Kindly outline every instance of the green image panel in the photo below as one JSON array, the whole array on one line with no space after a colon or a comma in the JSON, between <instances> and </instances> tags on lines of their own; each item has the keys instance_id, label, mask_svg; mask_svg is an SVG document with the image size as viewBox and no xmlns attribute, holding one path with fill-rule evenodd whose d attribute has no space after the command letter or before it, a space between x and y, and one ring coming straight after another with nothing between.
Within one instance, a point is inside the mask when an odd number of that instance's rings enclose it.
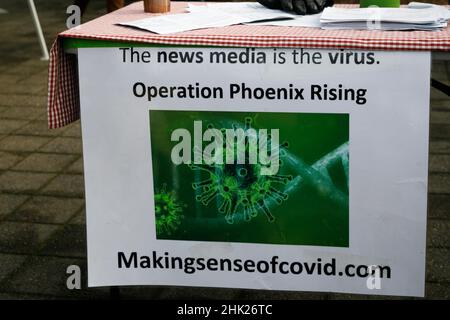
<instances>
[{"instance_id":1,"label":"green image panel","mask_svg":"<svg viewBox=\"0 0 450 320\"><path fill-rule=\"evenodd\" d=\"M158 239L255 243L349 247L349 114L248 112L183 111L154 111L150 112L150 135L154 186L155 228Z\"/></svg>"}]
</instances>

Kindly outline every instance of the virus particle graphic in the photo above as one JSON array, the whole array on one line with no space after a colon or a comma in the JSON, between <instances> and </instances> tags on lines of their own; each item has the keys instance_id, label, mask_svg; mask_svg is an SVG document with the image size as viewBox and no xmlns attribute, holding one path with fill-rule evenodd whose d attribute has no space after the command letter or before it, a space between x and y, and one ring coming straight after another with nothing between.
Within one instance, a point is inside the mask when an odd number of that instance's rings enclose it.
<instances>
[{"instance_id":1,"label":"virus particle graphic","mask_svg":"<svg viewBox=\"0 0 450 320\"><path fill-rule=\"evenodd\" d=\"M155 208L155 213L156 229L157 235L169 235L176 230L177 230L183 218L182 212L183 210L183 205L177 201L176 195L174 191L167 192L165 184L154 196Z\"/></svg>"},{"instance_id":2,"label":"virus particle graphic","mask_svg":"<svg viewBox=\"0 0 450 320\"><path fill-rule=\"evenodd\" d=\"M277 157L283 152L282 148L288 147L288 143L279 144L275 142L271 135L266 135L263 140L251 126L252 118L245 118L245 125L242 129L246 135L244 142L245 156L245 161L235 161L230 164L227 160L222 163L204 164L191 164L189 168L203 173L207 178L192 184L193 189L197 192L196 200L206 206L214 200L220 213L224 214L227 223L233 224L237 216L243 217L245 221L249 221L261 212L265 214L269 222L273 222L275 218L269 208L269 203L275 203L280 204L288 199L288 194L278 189L281 185L285 185L294 178L290 175L272 174L261 174L261 170L268 166L249 160L250 154L263 148L272 155L276 153ZM232 144L224 139L221 155L231 152L237 155L233 138ZM232 127L236 130L239 126L235 123ZM226 129L222 128L220 132L225 133ZM252 139L258 144L248 142ZM282 162L278 161L279 166L282 167Z\"/></svg>"}]
</instances>

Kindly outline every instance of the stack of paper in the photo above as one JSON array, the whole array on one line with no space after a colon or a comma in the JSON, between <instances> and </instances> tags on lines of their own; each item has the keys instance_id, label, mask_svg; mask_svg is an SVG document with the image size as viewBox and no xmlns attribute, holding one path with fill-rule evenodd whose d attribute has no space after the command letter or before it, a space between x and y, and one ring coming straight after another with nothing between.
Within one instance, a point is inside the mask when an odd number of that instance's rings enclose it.
<instances>
[{"instance_id":1,"label":"stack of paper","mask_svg":"<svg viewBox=\"0 0 450 320\"><path fill-rule=\"evenodd\" d=\"M245 24L254 25L289 26L310 27L320 28L320 19L321 13L310 15L300 15L288 13L278 10L269 9L258 3L211 3L206 6L202 5L194 5L190 4L188 10L191 12L198 12L204 10L219 10L231 14L245 16L249 18L249 22L245 22ZM279 16L281 12L283 16Z\"/></svg>"},{"instance_id":2,"label":"stack of paper","mask_svg":"<svg viewBox=\"0 0 450 320\"><path fill-rule=\"evenodd\" d=\"M410 3L408 7L402 8L339 8L331 7L325 9L320 18L321 27L324 29L358 29L363 30L367 29L376 30L438 30L447 27L447 22L450 17L448 9L438 6L419 3Z\"/></svg>"},{"instance_id":3,"label":"stack of paper","mask_svg":"<svg viewBox=\"0 0 450 320\"><path fill-rule=\"evenodd\" d=\"M292 19L296 17L296 15L291 13L285 12L278 10L269 9L260 4L255 2L251 3L247 2L235 2L233 3L208 3L205 5L194 5L190 3L188 6L188 11L192 13L202 12L207 14L208 12L215 11L219 11L228 15L236 17L241 17L242 20L247 20L244 22L255 21L277 20L284 19Z\"/></svg>"},{"instance_id":4,"label":"stack of paper","mask_svg":"<svg viewBox=\"0 0 450 320\"><path fill-rule=\"evenodd\" d=\"M119 23L121 25L134 27L162 34L166 34L204 28L221 27L255 21L289 19L293 19L295 15L278 10L270 10L258 3L243 3L233 3L211 4L198 6L190 5L188 9L189 13L163 15L130 22Z\"/></svg>"}]
</instances>

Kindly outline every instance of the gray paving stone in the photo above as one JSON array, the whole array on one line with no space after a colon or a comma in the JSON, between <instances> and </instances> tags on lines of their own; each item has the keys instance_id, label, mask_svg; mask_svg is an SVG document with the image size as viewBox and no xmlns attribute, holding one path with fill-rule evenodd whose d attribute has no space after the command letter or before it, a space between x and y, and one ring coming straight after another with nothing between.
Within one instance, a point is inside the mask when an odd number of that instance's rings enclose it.
<instances>
[{"instance_id":1,"label":"gray paving stone","mask_svg":"<svg viewBox=\"0 0 450 320\"><path fill-rule=\"evenodd\" d=\"M47 68L48 64L46 61L42 61L39 59L30 59L18 64L13 66L6 71L5 74L9 76L13 75L17 76L14 78L19 78L28 79L32 76L36 74L41 72Z\"/></svg>"},{"instance_id":2,"label":"gray paving stone","mask_svg":"<svg viewBox=\"0 0 450 320\"><path fill-rule=\"evenodd\" d=\"M431 77L434 79L438 80L445 83L448 83L448 77L446 68L445 63L444 61L435 61L432 65L431 73Z\"/></svg>"},{"instance_id":3,"label":"gray paving stone","mask_svg":"<svg viewBox=\"0 0 450 320\"><path fill-rule=\"evenodd\" d=\"M57 137L40 149L40 151L47 152L60 153L77 154L81 154L82 150L82 145L81 140L77 138L65 137Z\"/></svg>"},{"instance_id":4,"label":"gray paving stone","mask_svg":"<svg viewBox=\"0 0 450 320\"><path fill-rule=\"evenodd\" d=\"M430 153L433 154L450 154L450 141L440 140L436 140L434 141L430 141Z\"/></svg>"},{"instance_id":5,"label":"gray paving stone","mask_svg":"<svg viewBox=\"0 0 450 320\"><path fill-rule=\"evenodd\" d=\"M171 286L169 287L162 287L162 290L155 290L155 294L157 293L159 294L157 298L162 300L171 299L208 299L224 300L237 299L239 294L242 291L239 289L215 288L191 287L185 287Z\"/></svg>"},{"instance_id":6,"label":"gray paving stone","mask_svg":"<svg viewBox=\"0 0 450 320\"><path fill-rule=\"evenodd\" d=\"M44 79L48 77L48 62L42 61L38 61L41 63L37 63L39 62L32 59L28 59L22 64L20 65L22 66L36 71L31 76L27 77L27 81L42 83L46 83L46 81L42 81L42 79ZM26 81L22 81L22 82L26 82Z\"/></svg>"},{"instance_id":7,"label":"gray paving stone","mask_svg":"<svg viewBox=\"0 0 450 320\"><path fill-rule=\"evenodd\" d=\"M239 299L248 300L268 300L272 299L277 300L320 300L324 299L325 295L324 293L306 292L282 291L258 290L240 290L238 297Z\"/></svg>"},{"instance_id":8,"label":"gray paving stone","mask_svg":"<svg viewBox=\"0 0 450 320\"><path fill-rule=\"evenodd\" d=\"M72 164L68 167L67 172L72 173L78 173L82 174L84 172L83 167L83 158L81 157Z\"/></svg>"},{"instance_id":9,"label":"gray paving stone","mask_svg":"<svg viewBox=\"0 0 450 320\"><path fill-rule=\"evenodd\" d=\"M152 300L160 299L163 291L167 290L167 288L162 286L121 286L120 289L120 299L125 300L133 300L137 299Z\"/></svg>"},{"instance_id":10,"label":"gray paving stone","mask_svg":"<svg viewBox=\"0 0 450 320\"><path fill-rule=\"evenodd\" d=\"M437 173L432 173L430 174L429 175L429 183L428 192L431 193L436 193L449 194L450 192L450 176L449 174Z\"/></svg>"},{"instance_id":11,"label":"gray paving stone","mask_svg":"<svg viewBox=\"0 0 450 320\"><path fill-rule=\"evenodd\" d=\"M0 283L8 276L19 267L21 266L27 257L27 256L23 255L9 254L0 253Z\"/></svg>"},{"instance_id":12,"label":"gray paving stone","mask_svg":"<svg viewBox=\"0 0 450 320\"><path fill-rule=\"evenodd\" d=\"M20 91L24 90L18 86L17 85L18 81L24 78L20 77L11 77L5 74L1 74L3 75L0 78L0 80L2 84L2 86L0 86L0 93L15 92L16 92L18 87Z\"/></svg>"},{"instance_id":13,"label":"gray paving stone","mask_svg":"<svg viewBox=\"0 0 450 320\"><path fill-rule=\"evenodd\" d=\"M43 86L47 87L47 83L46 81L42 81L42 79L45 79L48 75L47 71L46 70L45 65L44 65L37 68L35 73L26 78L19 81L18 85L23 87L28 88L29 92L31 93L35 92L32 90L37 86Z\"/></svg>"},{"instance_id":14,"label":"gray paving stone","mask_svg":"<svg viewBox=\"0 0 450 320\"><path fill-rule=\"evenodd\" d=\"M44 95L48 93L48 89L47 84L42 84L38 85L38 84L31 87L30 93L38 95ZM41 119L41 120L45 119L45 117L41 115L41 116L36 119Z\"/></svg>"},{"instance_id":15,"label":"gray paving stone","mask_svg":"<svg viewBox=\"0 0 450 320\"><path fill-rule=\"evenodd\" d=\"M86 258L86 226L81 225L70 224L65 226L53 235L46 245L42 252L45 254L69 257L73 257Z\"/></svg>"},{"instance_id":16,"label":"gray paving stone","mask_svg":"<svg viewBox=\"0 0 450 320\"><path fill-rule=\"evenodd\" d=\"M38 190L54 177L54 174L48 173L15 172L8 171L0 175L0 191L19 192L35 192Z\"/></svg>"},{"instance_id":17,"label":"gray paving stone","mask_svg":"<svg viewBox=\"0 0 450 320\"><path fill-rule=\"evenodd\" d=\"M444 139L449 140L450 138L450 125L446 124L442 124L438 123L439 124L434 124L434 125L430 127L430 138L433 139Z\"/></svg>"},{"instance_id":18,"label":"gray paving stone","mask_svg":"<svg viewBox=\"0 0 450 320\"><path fill-rule=\"evenodd\" d=\"M18 85L19 81L23 80L25 79L21 76L20 78L9 78L3 77L2 82L2 86L0 86L0 94L5 94L7 93L21 95L28 95L37 93L35 88L34 87L26 88L24 86Z\"/></svg>"},{"instance_id":19,"label":"gray paving stone","mask_svg":"<svg viewBox=\"0 0 450 320\"><path fill-rule=\"evenodd\" d=\"M0 170L5 170L10 168L17 163L23 159L24 157L23 155L17 154L16 153L0 151Z\"/></svg>"},{"instance_id":20,"label":"gray paving stone","mask_svg":"<svg viewBox=\"0 0 450 320\"><path fill-rule=\"evenodd\" d=\"M444 93L432 87L431 86L430 92L430 96L432 101L435 100L447 100L448 98L448 96Z\"/></svg>"},{"instance_id":21,"label":"gray paving stone","mask_svg":"<svg viewBox=\"0 0 450 320\"><path fill-rule=\"evenodd\" d=\"M54 137L60 135L62 135L66 130L63 126L63 128L54 129L50 129L49 130L47 121L41 121L37 120L39 121L32 121L15 131L16 134L22 135L26 135L45 136Z\"/></svg>"},{"instance_id":22,"label":"gray paving stone","mask_svg":"<svg viewBox=\"0 0 450 320\"><path fill-rule=\"evenodd\" d=\"M80 121L77 121L67 126L67 130L64 131L63 136L72 137L77 137L77 138L81 137L81 128Z\"/></svg>"},{"instance_id":23,"label":"gray paving stone","mask_svg":"<svg viewBox=\"0 0 450 320\"><path fill-rule=\"evenodd\" d=\"M430 118L430 123L433 124L450 124L450 112L446 111L447 112L437 111L436 112L432 112Z\"/></svg>"},{"instance_id":24,"label":"gray paving stone","mask_svg":"<svg viewBox=\"0 0 450 320\"><path fill-rule=\"evenodd\" d=\"M426 279L428 281L435 281L446 282L450 283L450 249L437 249L433 248L427 250L427 254Z\"/></svg>"},{"instance_id":25,"label":"gray paving stone","mask_svg":"<svg viewBox=\"0 0 450 320\"><path fill-rule=\"evenodd\" d=\"M427 282L426 285L426 298L428 299L449 300L450 300L450 283L431 283Z\"/></svg>"},{"instance_id":26,"label":"gray paving stone","mask_svg":"<svg viewBox=\"0 0 450 320\"><path fill-rule=\"evenodd\" d=\"M4 119L2 114L2 119L0 119L0 133L3 134L8 134L15 131L26 124L29 121L23 120L18 120Z\"/></svg>"},{"instance_id":27,"label":"gray paving stone","mask_svg":"<svg viewBox=\"0 0 450 320\"><path fill-rule=\"evenodd\" d=\"M353 294L339 293L330 293L328 296L329 300L370 300L370 296L368 295Z\"/></svg>"},{"instance_id":28,"label":"gray paving stone","mask_svg":"<svg viewBox=\"0 0 450 320\"><path fill-rule=\"evenodd\" d=\"M60 172L76 159L75 155L58 154L38 153L33 153L17 164L13 168L14 170L25 171L51 172Z\"/></svg>"},{"instance_id":29,"label":"gray paving stone","mask_svg":"<svg viewBox=\"0 0 450 320\"><path fill-rule=\"evenodd\" d=\"M429 156L429 168L430 172L440 172L449 173L450 171L450 155L434 155L434 154Z\"/></svg>"},{"instance_id":30,"label":"gray paving stone","mask_svg":"<svg viewBox=\"0 0 450 320\"><path fill-rule=\"evenodd\" d=\"M428 217L431 218L450 219L450 195L434 194L430 194L428 200Z\"/></svg>"},{"instance_id":31,"label":"gray paving stone","mask_svg":"<svg viewBox=\"0 0 450 320\"><path fill-rule=\"evenodd\" d=\"M48 116L47 111L45 106L45 110L42 110L44 111L38 113L37 116L34 120L35 121L41 121L48 122ZM43 94L48 91L46 87L42 93Z\"/></svg>"},{"instance_id":32,"label":"gray paving stone","mask_svg":"<svg viewBox=\"0 0 450 320\"><path fill-rule=\"evenodd\" d=\"M47 115L47 111L45 107L46 106L43 106L39 108L23 107L11 107L6 111L2 114L2 118L6 119L27 120L33 120L37 118L43 114L46 116Z\"/></svg>"},{"instance_id":33,"label":"gray paving stone","mask_svg":"<svg viewBox=\"0 0 450 320\"><path fill-rule=\"evenodd\" d=\"M45 95L40 96L32 95L23 95L7 93L0 93L0 106L25 107L41 107L46 105L47 101L47 96Z\"/></svg>"},{"instance_id":34,"label":"gray paving stone","mask_svg":"<svg viewBox=\"0 0 450 320\"><path fill-rule=\"evenodd\" d=\"M59 227L55 225L28 223L14 222L4 221L0 223L0 251L4 252L13 253L36 254L43 246L46 240L48 240L52 233L56 231Z\"/></svg>"},{"instance_id":35,"label":"gray paving stone","mask_svg":"<svg viewBox=\"0 0 450 320\"><path fill-rule=\"evenodd\" d=\"M50 138L45 137L27 136L12 135L4 138L0 145L1 150L9 151L26 152L32 152L45 144L50 141Z\"/></svg>"},{"instance_id":36,"label":"gray paving stone","mask_svg":"<svg viewBox=\"0 0 450 320\"><path fill-rule=\"evenodd\" d=\"M0 300L34 300L32 301L39 300L51 300L68 299L66 298L60 298L52 296L44 295L23 294L17 293L0 292Z\"/></svg>"},{"instance_id":37,"label":"gray paving stone","mask_svg":"<svg viewBox=\"0 0 450 320\"><path fill-rule=\"evenodd\" d=\"M80 197L84 197L84 181L82 175L74 175L64 174L57 177L48 184L42 191L43 194L54 195Z\"/></svg>"},{"instance_id":38,"label":"gray paving stone","mask_svg":"<svg viewBox=\"0 0 450 320\"><path fill-rule=\"evenodd\" d=\"M5 72L1 74L0 80L2 84L0 87L0 93L7 93L25 95L30 94L30 93L27 89L22 86L19 85L19 82L25 79L27 75L20 75L10 76L12 75Z\"/></svg>"},{"instance_id":39,"label":"gray paving stone","mask_svg":"<svg viewBox=\"0 0 450 320\"><path fill-rule=\"evenodd\" d=\"M431 100L431 107L433 111L439 111L437 110L444 111L450 111L450 99L446 99L444 100Z\"/></svg>"},{"instance_id":40,"label":"gray paving stone","mask_svg":"<svg viewBox=\"0 0 450 320\"><path fill-rule=\"evenodd\" d=\"M17 208L26 201L29 197L30 196L22 195L8 194L4 193L0 193L0 217L5 216L10 214Z\"/></svg>"},{"instance_id":41,"label":"gray paving stone","mask_svg":"<svg viewBox=\"0 0 450 320\"><path fill-rule=\"evenodd\" d=\"M74 216L84 205L84 200L73 198L62 198L42 196L36 196L32 197L18 208L14 213L8 217L8 221L18 221L31 222L44 223L61 224L66 222Z\"/></svg>"},{"instance_id":42,"label":"gray paving stone","mask_svg":"<svg viewBox=\"0 0 450 320\"><path fill-rule=\"evenodd\" d=\"M86 224L86 214L85 210L82 210L73 217L69 222L69 224L84 225Z\"/></svg>"},{"instance_id":43,"label":"gray paving stone","mask_svg":"<svg viewBox=\"0 0 450 320\"><path fill-rule=\"evenodd\" d=\"M72 258L46 257L32 257L28 262L26 267L16 273L5 282L4 287L4 291L10 291L29 294L45 294L54 296L58 296L70 298L108 298L109 294L108 289L96 288L86 288L86 271L85 260ZM68 290L66 284L68 275L66 273L67 267L71 265L79 265L82 271L82 290Z\"/></svg>"},{"instance_id":44,"label":"gray paving stone","mask_svg":"<svg viewBox=\"0 0 450 320\"><path fill-rule=\"evenodd\" d=\"M441 248L450 248L450 220L433 220L435 219L427 221L427 243L428 247Z\"/></svg>"}]
</instances>

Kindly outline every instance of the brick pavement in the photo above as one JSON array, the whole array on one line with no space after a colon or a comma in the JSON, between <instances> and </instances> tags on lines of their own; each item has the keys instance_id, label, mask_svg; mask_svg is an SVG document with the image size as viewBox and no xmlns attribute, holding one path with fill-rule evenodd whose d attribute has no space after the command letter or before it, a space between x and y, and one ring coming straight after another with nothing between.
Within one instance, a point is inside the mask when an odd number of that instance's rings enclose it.
<instances>
[{"instance_id":1,"label":"brick pavement","mask_svg":"<svg viewBox=\"0 0 450 320\"><path fill-rule=\"evenodd\" d=\"M40 54L25 2L9 0L2 0L0 7L8 10L9 14L0 16L0 41L2 45L0 52L0 299L105 299L110 298L108 288L85 289L71 291L66 288L66 266L73 264L81 265L86 280L86 251L83 170L80 126L79 122L58 130L48 130L46 123L47 63L38 60ZM428 230L426 298L450 298L450 101L448 97L433 89L432 94ZM121 289L122 298L204 298L227 299L234 298L257 299L375 299L380 298L360 295L313 293L275 292L248 290L165 287L126 287ZM64 29L65 8L71 1L50 1L36 0L36 4L40 14L48 45L52 41L56 32ZM449 64L435 63L432 76L449 84ZM86 20L103 13L103 1L93 1L88 9Z\"/></svg>"}]
</instances>

